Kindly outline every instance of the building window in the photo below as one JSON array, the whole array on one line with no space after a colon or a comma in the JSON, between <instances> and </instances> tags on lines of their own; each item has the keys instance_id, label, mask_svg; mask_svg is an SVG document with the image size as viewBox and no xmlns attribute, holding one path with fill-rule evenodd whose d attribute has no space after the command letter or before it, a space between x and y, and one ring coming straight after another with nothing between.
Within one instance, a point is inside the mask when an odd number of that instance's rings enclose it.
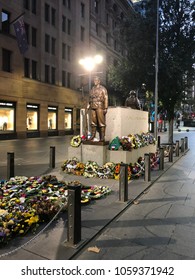
<instances>
[{"instance_id":1,"label":"building window","mask_svg":"<svg viewBox=\"0 0 195 280\"><path fill-rule=\"evenodd\" d=\"M106 24L109 25L109 14L107 12L106 17Z\"/></svg>"},{"instance_id":2,"label":"building window","mask_svg":"<svg viewBox=\"0 0 195 280\"><path fill-rule=\"evenodd\" d=\"M70 130L72 129L73 117L73 109L71 108L65 108L64 117L64 126L65 130Z\"/></svg>"},{"instance_id":3,"label":"building window","mask_svg":"<svg viewBox=\"0 0 195 280\"><path fill-rule=\"evenodd\" d=\"M84 18L85 16L85 7L84 3L81 3L81 17Z\"/></svg>"},{"instance_id":4,"label":"building window","mask_svg":"<svg viewBox=\"0 0 195 280\"><path fill-rule=\"evenodd\" d=\"M50 6L49 5L45 3L45 21L49 23L50 19L49 14Z\"/></svg>"},{"instance_id":5,"label":"building window","mask_svg":"<svg viewBox=\"0 0 195 280\"><path fill-rule=\"evenodd\" d=\"M98 1L97 0L95 1L94 2L95 13L98 13L99 8Z\"/></svg>"},{"instance_id":6,"label":"building window","mask_svg":"<svg viewBox=\"0 0 195 280\"><path fill-rule=\"evenodd\" d=\"M10 13L4 10L3 9L1 15L2 29L2 33L4 33L9 34L10 32Z\"/></svg>"},{"instance_id":7,"label":"building window","mask_svg":"<svg viewBox=\"0 0 195 280\"><path fill-rule=\"evenodd\" d=\"M27 10L29 10L30 5L29 4L29 0L23 0L23 8Z\"/></svg>"},{"instance_id":8,"label":"building window","mask_svg":"<svg viewBox=\"0 0 195 280\"><path fill-rule=\"evenodd\" d=\"M111 38L109 33L106 33L106 42L109 46L110 44L110 38Z\"/></svg>"},{"instance_id":9,"label":"building window","mask_svg":"<svg viewBox=\"0 0 195 280\"><path fill-rule=\"evenodd\" d=\"M37 45L37 29L33 27L32 28L32 46L36 47Z\"/></svg>"},{"instance_id":10,"label":"building window","mask_svg":"<svg viewBox=\"0 0 195 280\"><path fill-rule=\"evenodd\" d=\"M71 21L72 20L68 19L68 35L71 35Z\"/></svg>"},{"instance_id":11,"label":"building window","mask_svg":"<svg viewBox=\"0 0 195 280\"><path fill-rule=\"evenodd\" d=\"M48 130L55 130L57 127L57 107L52 106L48 106Z\"/></svg>"},{"instance_id":12,"label":"building window","mask_svg":"<svg viewBox=\"0 0 195 280\"><path fill-rule=\"evenodd\" d=\"M33 60L32 61L32 79L35 79L36 81L37 77L37 62Z\"/></svg>"},{"instance_id":13,"label":"building window","mask_svg":"<svg viewBox=\"0 0 195 280\"><path fill-rule=\"evenodd\" d=\"M51 14L51 18L52 16L51 21L53 26L55 26L56 16L56 10L53 8L52 7Z\"/></svg>"},{"instance_id":14,"label":"building window","mask_svg":"<svg viewBox=\"0 0 195 280\"><path fill-rule=\"evenodd\" d=\"M38 118L39 106L37 105L31 104L27 104L27 118L26 122L27 126L27 130L38 130Z\"/></svg>"},{"instance_id":15,"label":"building window","mask_svg":"<svg viewBox=\"0 0 195 280\"><path fill-rule=\"evenodd\" d=\"M0 101L0 133L4 133L6 131L14 131L14 127L15 111L15 104L11 102L4 101Z\"/></svg>"},{"instance_id":16,"label":"building window","mask_svg":"<svg viewBox=\"0 0 195 280\"><path fill-rule=\"evenodd\" d=\"M81 27L81 41L85 41L84 40L85 35L84 37L85 31L84 27Z\"/></svg>"},{"instance_id":17,"label":"building window","mask_svg":"<svg viewBox=\"0 0 195 280\"><path fill-rule=\"evenodd\" d=\"M96 24L96 31L97 37L99 34L99 26L100 25Z\"/></svg>"},{"instance_id":18,"label":"building window","mask_svg":"<svg viewBox=\"0 0 195 280\"><path fill-rule=\"evenodd\" d=\"M24 75L25 77L30 78L30 63L29 59L25 58L24 59Z\"/></svg>"},{"instance_id":19,"label":"building window","mask_svg":"<svg viewBox=\"0 0 195 280\"><path fill-rule=\"evenodd\" d=\"M52 37L51 48L52 55L55 55L55 48L56 40L57 39L53 38Z\"/></svg>"},{"instance_id":20,"label":"building window","mask_svg":"<svg viewBox=\"0 0 195 280\"><path fill-rule=\"evenodd\" d=\"M31 6L32 4L31 10L33 14L36 14L36 0L32 0L31 3L32 3Z\"/></svg>"},{"instance_id":21,"label":"building window","mask_svg":"<svg viewBox=\"0 0 195 280\"><path fill-rule=\"evenodd\" d=\"M62 43L62 59L66 59L66 44Z\"/></svg>"},{"instance_id":22,"label":"building window","mask_svg":"<svg viewBox=\"0 0 195 280\"><path fill-rule=\"evenodd\" d=\"M2 70L7 72L11 72L11 56L12 52L6 49L2 49Z\"/></svg>"},{"instance_id":23,"label":"building window","mask_svg":"<svg viewBox=\"0 0 195 280\"><path fill-rule=\"evenodd\" d=\"M65 87L66 87L66 71L63 70L62 73L62 86Z\"/></svg>"},{"instance_id":24,"label":"building window","mask_svg":"<svg viewBox=\"0 0 195 280\"><path fill-rule=\"evenodd\" d=\"M25 23L25 27L26 37L28 45L29 45L29 29L30 27L28 26L30 25Z\"/></svg>"},{"instance_id":25,"label":"building window","mask_svg":"<svg viewBox=\"0 0 195 280\"><path fill-rule=\"evenodd\" d=\"M50 69L49 65L45 65L45 82L48 83L50 82L49 75L49 69Z\"/></svg>"},{"instance_id":26,"label":"building window","mask_svg":"<svg viewBox=\"0 0 195 280\"><path fill-rule=\"evenodd\" d=\"M66 17L64 16L62 16L62 31L65 32L66 32Z\"/></svg>"},{"instance_id":27,"label":"building window","mask_svg":"<svg viewBox=\"0 0 195 280\"><path fill-rule=\"evenodd\" d=\"M71 58L71 48L72 47L68 46L67 51L67 58L69 62Z\"/></svg>"},{"instance_id":28,"label":"building window","mask_svg":"<svg viewBox=\"0 0 195 280\"><path fill-rule=\"evenodd\" d=\"M67 6L70 11L71 8L71 0L67 0Z\"/></svg>"},{"instance_id":29,"label":"building window","mask_svg":"<svg viewBox=\"0 0 195 280\"><path fill-rule=\"evenodd\" d=\"M45 34L45 52L48 52L49 54L50 50L50 36L47 34Z\"/></svg>"},{"instance_id":30,"label":"building window","mask_svg":"<svg viewBox=\"0 0 195 280\"><path fill-rule=\"evenodd\" d=\"M51 80L52 84L55 84L56 82L56 76L55 78L56 73L56 69L53 67L52 66L51 73Z\"/></svg>"},{"instance_id":31,"label":"building window","mask_svg":"<svg viewBox=\"0 0 195 280\"><path fill-rule=\"evenodd\" d=\"M71 86L71 73L68 72L67 75L67 87L70 88Z\"/></svg>"},{"instance_id":32,"label":"building window","mask_svg":"<svg viewBox=\"0 0 195 280\"><path fill-rule=\"evenodd\" d=\"M114 40L114 50L117 50L117 42L118 41Z\"/></svg>"}]
</instances>

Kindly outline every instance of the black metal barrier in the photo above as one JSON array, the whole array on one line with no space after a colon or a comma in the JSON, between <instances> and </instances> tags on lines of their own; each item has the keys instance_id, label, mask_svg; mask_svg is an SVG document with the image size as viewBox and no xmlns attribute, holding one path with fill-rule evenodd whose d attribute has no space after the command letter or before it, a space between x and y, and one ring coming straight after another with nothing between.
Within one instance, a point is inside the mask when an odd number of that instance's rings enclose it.
<instances>
[{"instance_id":1,"label":"black metal barrier","mask_svg":"<svg viewBox=\"0 0 195 280\"><path fill-rule=\"evenodd\" d=\"M185 150L189 149L188 148L188 137L186 137L184 138L185 146Z\"/></svg>"},{"instance_id":2,"label":"black metal barrier","mask_svg":"<svg viewBox=\"0 0 195 280\"><path fill-rule=\"evenodd\" d=\"M49 167L51 168L55 168L55 146L50 146L50 158Z\"/></svg>"},{"instance_id":3,"label":"black metal barrier","mask_svg":"<svg viewBox=\"0 0 195 280\"><path fill-rule=\"evenodd\" d=\"M175 152L175 156L178 157L179 155L179 140L176 141Z\"/></svg>"},{"instance_id":4,"label":"black metal barrier","mask_svg":"<svg viewBox=\"0 0 195 280\"><path fill-rule=\"evenodd\" d=\"M181 149L181 153L184 153L187 149L188 151L188 137L186 136L185 138L181 138L181 146L178 144L180 143L179 140L175 141L175 143L161 143L159 148L159 152L161 148L160 147L164 146L168 146L169 158L169 162L173 162L173 155L175 151L175 156L178 157ZM158 139L159 144L160 143L160 139ZM159 167L161 170L160 166ZM160 137L159 135L158 137ZM175 145L175 149L174 147Z\"/></svg>"},{"instance_id":5,"label":"black metal barrier","mask_svg":"<svg viewBox=\"0 0 195 280\"><path fill-rule=\"evenodd\" d=\"M160 136L158 136L157 143L157 148L160 148Z\"/></svg>"},{"instance_id":6,"label":"black metal barrier","mask_svg":"<svg viewBox=\"0 0 195 280\"><path fill-rule=\"evenodd\" d=\"M128 164L121 163L120 168L120 172L119 189L119 201L120 201L124 202L128 200Z\"/></svg>"},{"instance_id":7,"label":"black metal barrier","mask_svg":"<svg viewBox=\"0 0 195 280\"><path fill-rule=\"evenodd\" d=\"M169 162L173 162L173 144L170 144L169 147Z\"/></svg>"},{"instance_id":8,"label":"black metal barrier","mask_svg":"<svg viewBox=\"0 0 195 280\"><path fill-rule=\"evenodd\" d=\"M181 152L183 153L185 151L185 147L184 138L181 138Z\"/></svg>"},{"instance_id":9,"label":"black metal barrier","mask_svg":"<svg viewBox=\"0 0 195 280\"><path fill-rule=\"evenodd\" d=\"M68 218L67 237L67 245L72 246L74 246L78 244L81 240L81 186L69 186L68 189Z\"/></svg>"},{"instance_id":10,"label":"black metal barrier","mask_svg":"<svg viewBox=\"0 0 195 280\"><path fill-rule=\"evenodd\" d=\"M159 170L164 170L164 149L165 148L161 147L160 147L159 151L160 149L159 158Z\"/></svg>"},{"instance_id":11,"label":"black metal barrier","mask_svg":"<svg viewBox=\"0 0 195 280\"><path fill-rule=\"evenodd\" d=\"M10 178L15 176L14 173L15 173L14 170L14 153L12 152L8 152L7 155L7 179L9 180Z\"/></svg>"},{"instance_id":12,"label":"black metal barrier","mask_svg":"<svg viewBox=\"0 0 195 280\"><path fill-rule=\"evenodd\" d=\"M144 181L148 182L151 181L151 175L150 160L150 154L144 154L145 171L144 176Z\"/></svg>"}]
</instances>

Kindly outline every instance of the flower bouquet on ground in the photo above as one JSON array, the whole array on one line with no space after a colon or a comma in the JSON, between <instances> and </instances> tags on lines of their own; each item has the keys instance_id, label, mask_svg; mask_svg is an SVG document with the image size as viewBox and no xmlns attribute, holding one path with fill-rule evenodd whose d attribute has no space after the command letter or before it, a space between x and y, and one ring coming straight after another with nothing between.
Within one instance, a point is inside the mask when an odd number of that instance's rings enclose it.
<instances>
[{"instance_id":1,"label":"flower bouquet on ground","mask_svg":"<svg viewBox=\"0 0 195 280\"><path fill-rule=\"evenodd\" d=\"M78 181L66 182L57 180L56 176L50 175L45 176L35 177L26 178L28 177L16 176L8 181L0 180L0 245L3 245L16 236L24 236L28 231L34 232L41 223L51 221L59 212L67 210L68 202L68 189L72 186L81 186L81 204L89 203L93 199L97 199L110 193L111 189L106 186L84 186Z\"/></svg>"}]
</instances>

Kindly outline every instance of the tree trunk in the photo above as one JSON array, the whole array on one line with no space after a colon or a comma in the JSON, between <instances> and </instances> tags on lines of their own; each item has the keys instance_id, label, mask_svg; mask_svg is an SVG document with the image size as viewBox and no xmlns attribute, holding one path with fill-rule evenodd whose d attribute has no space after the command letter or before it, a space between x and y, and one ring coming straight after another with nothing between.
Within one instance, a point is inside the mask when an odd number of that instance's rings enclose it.
<instances>
[{"instance_id":1,"label":"tree trunk","mask_svg":"<svg viewBox=\"0 0 195 280\"><path fill-rule=\"evenodd\" d=\"M172 120L169 120L169 126L168 139L168 143L173 143L173 131L174 123L174 119L170 119Z\"/></svg>"}]
</instances>

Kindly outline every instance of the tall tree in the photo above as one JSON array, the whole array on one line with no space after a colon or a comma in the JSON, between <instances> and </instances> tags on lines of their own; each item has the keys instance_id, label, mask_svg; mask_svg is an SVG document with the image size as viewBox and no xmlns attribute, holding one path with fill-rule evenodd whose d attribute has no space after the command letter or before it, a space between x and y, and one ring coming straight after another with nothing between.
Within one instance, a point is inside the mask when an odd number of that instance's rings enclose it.
<instances>
[{"instance_id":1,"label":"tall tree","mask_svg":"<svg viewBox=\"0 0 195 280\"><path fill-rule=\"evenodd\" d=\"M174 0L170 1L160 0L160 19L159 64L159 97L167 111L170 129L169 137L169 141L173 142L173 123L175 107L184 97L186 90L191 86L190 82L193 78L193 67L195 60L195 44L194 11L195 5L194 1L186 0Z\"/></svg>"},{"instance_id":2,"label":"tall tree","mask_svg":"<svg viewBox=\"0 0 195 280\"><path fill-rule=\"evenodd\" d=\"M109 82L116 91L120 93L126 94L132 89L136 90L136 89L140 88L143 83L147 85L147 90L154 90L154 77L155 49L155 19L154 21L155 13L155 9L156 3L153 1L147 4L147 9L144 4L143 13L138 13L140 12L133 13L129 19L122 23L120 35L121 36L120 40L127 47L128 53L126 57L113 66L110 67L108 74Z\"/></svg>"},{"instance_id":3,"label":"tall tree","mask_svg":"<svg viewBox=\"0 0 195 280\"><path fill-rule=\"evenodd\" d=\"M195 11L195 2L191 0L174 0L170 1L164 0L159 0L160 7L159 14L159 54L158 91L158 95L162 105L167 110L170 127L169 141L173 142L173 122L175 106L182 101L184 93L190 85L189 81L193 81L193 75L195 59L195 31L194 27ZM121 91L127 91L128 89L137 88L143 83L147 84L147 89L154 92L155 57L156 27L157 1L151 0L146 0L141 3L141 13L133 16L126 23L121 34L127 43L128 49L128 54L127 58L120 62L114 67L110 68L109 78L113 87Z\"/></svg>"}]
</instances>

